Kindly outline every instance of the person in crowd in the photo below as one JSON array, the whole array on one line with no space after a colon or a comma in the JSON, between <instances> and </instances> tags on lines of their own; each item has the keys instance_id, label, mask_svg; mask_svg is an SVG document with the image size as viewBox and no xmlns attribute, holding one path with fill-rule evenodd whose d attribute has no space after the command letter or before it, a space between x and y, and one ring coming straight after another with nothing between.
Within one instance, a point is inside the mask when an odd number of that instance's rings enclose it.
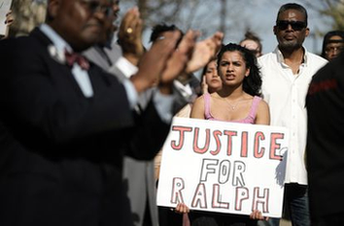
<instances>
[{"instance_id":1,"label":"person in crowd","mask_svg":"<svg viewBox=\"0 0 344 226\"><path fill-rule=\"evenodd\" d=\"M221 89L222 87L222 83L221 79L218 74L217 69L217 65L216 58L213 58L203 69L201 76L201 81L202 93L213 93Z\"/></svg>"},{"instance_id":2,"label":"person in crowd","mask_svg":"<svg viewBox=\"0 0 344 226\"><path fill-rule=\"evenodd\" d=\"M156 196L154 178L154 161L137 161L129 157L126 157L124 163L124 178L129 184L129 192L128 192L131 202L132 211L134 216L136 225L141 225L140 221L145 220L150 215L145 213L148 207L151 214L152 224L156 226L158 219L155 214L156 209ZM214 55L215 51L219 48L223 35L215 34L212 38L201 42L202 44L196 44L195 52L202 50L203 55L193 55L191 62L196 62L200 65L189 64L185 71L174 80L174 90L178 95L173 110L174 113L186 104L192 102L199 86L198 80L193 76L192 72L196 70L202 65L204 65L209 58ZM128 41L124 41L124 36L122 31L127 29L123 25L127 24L123 19L119 32L119 38L118 42L122 48L123 56L134 64L140 60L133 59L133 53L126 54L131 49L136 49L128 47L137 45L137 50L142 45L140 40L132 42L137 44L128 44ZM164 33L172 31L177 31L184 35L175 25L157 24L153 29L150 41L154 43L164 37ZM140 106L145 105L150 95L150 92L145 92L140 99ZM204 45L203 43L207 43L210 45ZM128 19L127 21L132 21L132 19ZM216 48L212 47L216 44ZM214 50L209 50L210 47Z\"/></svg>"},{"instance_id":3,"label":"person in crowd","mask_svg":"<svg viewBox=\"0 0 344 226\"><path fill-rule=\"evenodd\" d=\"M239 121L243 119L250 121L251 124L269 124L269 109L266 103L259 98L260 95L261 81L259 70L255 61L254 57L251 59L252 54L248 54L246 48L230 43L222 48L218 56L217 65L219 74L222 81L222 88L216 92L209 94L206 93L197 99L192 109L191 116L193 118L209 119L214 118L225 121ZM250 112L258 114L245 118L249 114L245 114L253 107L252 103L255 103L257 112ZM213 106L209 112L208 111L210 106Z\"/></svg>"},{"instance_id":4,"label":"person in crowd","mask_svg":"<svg viewBox=\"0 0 344 226\"><path fill-rule=\"evenodd\" d=\"M119 80L124 81L132 76L131 72L135 71L144 53L144 49L141 38L142 27L142 23L139 12L136 6L125 14L119 28L118 35L118 42L111 43L115 29L113 25L112 21L108 21L108 31L101 41L91 48L87 50L84 54L88 59L109 72L115 75ZM158 225L158 216L156 202L155 180L154 173L154 160L144 161L135 159L131 156L125 156L124 160L123 173L124 182L127 186L127 193L130 201L133 223L138 226L145 225ZM173 90L178 94L174 100L173 110L173 114L179 109L189 102L194 94L193 90L189 87L185 87L188 83L181 83L190 78L188 77L179 75L174 82ZM139 99L139 103L136 108L143 109L149 102L157 88L153 88L140 94ZM161 30L155 29L153 33L159 37L173 31L180 32L179 30L165 26L166 29ZM119 11L118 1L112 6L115 13ZM124 70L118 66L122 64L127 66ZM214 53L209 52L211 58ZM161 39L155 40L154 38L153 42L162 40ZM212 43L211 46L220 44ZM182 80L181 77L187 77ZM182 35L179 40L182 40ZM187 74L183 72L182 75Z\"/></svg>"},{"instance_id":5,"label":"person in crowd","mask_svg":"<svg viewBox=\"0 0 344 226\"><path fill-rule=\"evenodd\" d=\"M216 65L216 58L214 58L210 60L210 61L203 69L201 75L201 79L200 77L201 82L198 82L200 88L199 88L202 92L197 95L199 96L205 93L212 93L218 90L222 87L222 83L220 78L218 75ZM191 102L188 104L175 115L177 117L184 117L189 118L193 104L193 102Z\"/></svg>"},{"instance_id":6,"label":"person in crowd","mask_svg":"<svg viewBox=\"0 0 344 226\"><path fill-rule=\"evenodd\" d=\"M191 111L191 118L210 120L255 124L269 125L270 121L269 108L266 102L260 96L260 91L262 83L258 66L257 67L256 58L251 51L237 44L230 43L222 47L217 57L217 67L218 73L222 81L222 88L212 93L205 93L196 100ZM250 218L246 216L211 213L193 211L189 213L191 225L247 225L257 225L257 219L265 219L259 210L254 210L250 216ZM187 212L189 211L185 204L179 204L176 208L176 212Z\"/></svg>"},{"instance_id":7,"label":"person in crowd","mask_svg":"<svg viewBox=\"0 0 344 226\"><path fill-rule=\"evenodd\" d=\"M310 31L306 24L308 18L306 9L301 5L294 3L288 3L281 6L277 14L276 25L272 28L278 42L278 45L275 50L258 58L258 63L261 68L262 80L262 91L264 99L269 105L271 114L271 125L276 126L280 126L288 128L290 132L285 181L284 205L288 208L293 225L309 225L309 214L307 190L307 174L304 161L304 155L306 142L307 126L305 99L308 87L312 77L327 61L321 57L307 51L303 44L305 38L309 35ZM270 219L271 225L279 225L279 219Z\"/></svg>"},{"instance_id":8,"label":"person in crowd","mask_svg":"<svg viewBox=\"0 0 344 226\"><path fill-rule=\"evenodd\" d=\"M334 30L336 31L331 31L329 32L324 36L322 50L321 56L329 61L330 61L339 55L342 51L344 47L344 31Z\"/></svg>"},{"instance_id":9,"label":"person in crowd","mask_svg":"<svg viewBox=\"0 0 344 226\"><path fill-rule=\"evenodd\" d=\"M176 32L166 33L164 39L154 44L141 59L139 68L132 78L121 82L115 77L83 57L80 53L98 42L107 30L106 23L114 18L113 2L106 0L91 1L67 0L49 0L47 7L47 22L32 31L28 37L2 40L0 44L2 73L0 77L0 101L3 107L0 113L1 168L0 177L0 225L21 225L25 224L40 225L130 225L131 214L125 198L122 176L123 152L139 159L151 160L160 149L168 133L172 117L173 81L185 68L193 51L197 34L192 31L187 32L178 45L178 51L174 51L180 34ZM138 102L138 95L151 87L157 83L158 88L148 105L138 115L134 109Z\"/></svg>"},{"instance_id":10,"label":"person in crowd","mask_svg":"<svg viewBox=\"0 0 344 226\"><path fill-rule=\"evenodd\" d=\"M118 79L122 81L130 78L137 69L139 61L144 54L144 50L141 39L142 27L142 23L139 12L137 7L134 7L125 14L121 23L118 35L120 45L113 41L116 28L111 20L107 20L108 31L101 41L83 53L88 59L107 71L115 75ZM158 225L158 214L156 210L154 183L148 175L151 173L151 168L148 163L152 161L146 161L138 160L131 156L125 155L123 165L123 174L124 184L126 185L127 193L130 203L131 216L133 225ZM113 5L113 10L115 14L115 19L117 19L117 14L120 10L119 1L115 1ZM151 92L146 101L148 102L153 93ZM146 95L142 93L139 98L139 102L142 95L145 99ZM143 109L145 106L141 106L136 109ZM125 64L127 67L120 67ZM147 185L152 184L152 186Z\"/></svg>"},{"instance_id":11,"label":"person in crowd","mask_svg":"<svg viewBox=\"0 0 344 226\"><path fill-rule=\"evenodd\" d=\"M332 60L314 75L309 88L306 100L306 105L308 114L308 126L306 156L308 173L309 191L309 198L311 225L315 226L332 225L344 225L344 209L343 205L344 197L343 193L344 185L341 178L344 176L344 142L343 144L344 126L343 116L344 104L344 89L343 91L344 79L343 73L344 67L344 53L341 53L338 57Z\"/></svg>"},{"instance_id":12,"label":"person in crowd","mask_svg":"<svg viewBox=\"0 0 344 226\"><path fill-rule=\"evenodd\" d=\"M251 50L253 54L257 57L260 57L262 54L262 45L261 40L257 35L250 31L248 31L245 33L245 37L239 44L244 47L245 47L250 50Z\"/></svg>"}]
</instances>

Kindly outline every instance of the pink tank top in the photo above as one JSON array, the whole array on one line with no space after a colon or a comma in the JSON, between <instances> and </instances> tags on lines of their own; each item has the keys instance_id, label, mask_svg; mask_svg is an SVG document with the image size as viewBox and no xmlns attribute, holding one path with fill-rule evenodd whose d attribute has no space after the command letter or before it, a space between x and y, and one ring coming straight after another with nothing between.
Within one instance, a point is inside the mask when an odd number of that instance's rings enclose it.
<instances>
[{"instance_id":1,"label":"pink tank top","mask_svg":"<svg viewBox=\"0 0 344 226\"><path fill-rule=\"evenodd\" d=\"M255 96L254 96L250 110L248 115L246 118L239 120L229 121L232 122L245 123L250 124L254 124L255 122L256 115L259 102L261 101L261 97ZM210 103L211 97L209 93L206 93L202 96L204 97L205 109L205 119L207 120L211 120L224 121L215 118L211 115L210 108Z\"/></svg>"}]
</instances>

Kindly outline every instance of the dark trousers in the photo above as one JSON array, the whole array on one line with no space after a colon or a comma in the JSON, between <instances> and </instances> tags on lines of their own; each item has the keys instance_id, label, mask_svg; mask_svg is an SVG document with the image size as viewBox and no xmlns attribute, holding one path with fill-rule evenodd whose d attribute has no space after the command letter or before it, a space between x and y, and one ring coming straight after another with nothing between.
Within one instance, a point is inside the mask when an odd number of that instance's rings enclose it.
<instances>
[{"instance_id":1,"label":"dark trousers","mask_svg":"<svg viewBox=\"0 0 344 226\"><path fill-rule=\"evenodd\" d=\"M344 213L336 213L338 214L334 214L322 217L316 220L312 219L311 224L313 226L325 226L340 225L344 225Z\"/></svg>"},{"instance_id":2,"label":"dark trousers","mask_svg":"<svg viewBox=\"0 0 344 226\"><path fill-rule=\"evenodd\" d=\"M308 193L307 191L308 189L306 185L300 185L296 183L288 183L290 184L285 184L284 199L284 208L286 208L289 213L291 222L293 226L309 226L310 224L309 206L308 199ZM274 226L279 225L279 219L277 218L270 218L269 222L271 226Z\"/></svg>"}]
</instances>

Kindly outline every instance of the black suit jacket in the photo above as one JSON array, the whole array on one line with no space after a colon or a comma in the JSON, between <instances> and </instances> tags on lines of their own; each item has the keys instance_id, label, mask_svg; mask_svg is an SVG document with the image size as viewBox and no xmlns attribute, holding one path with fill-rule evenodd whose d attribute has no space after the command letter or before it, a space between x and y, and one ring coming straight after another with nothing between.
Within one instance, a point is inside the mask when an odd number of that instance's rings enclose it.
<instances>
[{"instance_id":1,"label":"black suit jacket","mask_svg":"<svg viewBox=\"0 0 344 226\"><path fill-rule=\"evenodd\" d=\"M1 55L0 60L1 71L0 82L1 119L3 124L0 124L0 225L125 225L129 215L124 196L121 173L122 167L123 150L129 150L129 154L139 159L147 160L153 158L163 143L170 126L162 122L152 104L139 117L130 110L124 88L115 77L103 71L91 63L89 74L94 93L93 98L85 98L73 77L70 67L57 61L49 54L48 47L52 42L37 28L29 37L1 41L0 46ZM145 153L140 153L138 146L144 146Z\"/></svg>"}]
</instances>

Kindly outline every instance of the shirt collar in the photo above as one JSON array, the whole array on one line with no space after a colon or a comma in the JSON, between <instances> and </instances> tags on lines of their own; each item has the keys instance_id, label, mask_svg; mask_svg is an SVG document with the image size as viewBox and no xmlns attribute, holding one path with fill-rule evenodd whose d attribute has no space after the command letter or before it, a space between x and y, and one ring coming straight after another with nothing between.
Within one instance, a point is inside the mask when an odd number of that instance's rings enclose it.
<instances>
[{"instance_id":1,"label":"shirt collar","mask_svg":"<svg viewBox=\"0 0 344 226\"><path fill-rule=\"evenodd\" d=\"M282 52L279 50L278 46L277 46L274 51L274 52L277 56L277 61L282 64L284 62L284 58ZM306 48L305 47L301 47L304 49L304 55L303 64L307 65L308 59L308 52Z\"/></svg>"},{"instance_id":2,"label":"shirt collar","mask_svg":"<svg viewBox=\"0 0 344 226\"><path fill-rule=\"evenodd\" d=\"M49 25L44 23L39 26L40 30L51 40L53 44L59 52L64 52L65 50L65 49L69 52L73 52L73 51L70 45L54 30Z\"/></svg>"}]
</instances>

